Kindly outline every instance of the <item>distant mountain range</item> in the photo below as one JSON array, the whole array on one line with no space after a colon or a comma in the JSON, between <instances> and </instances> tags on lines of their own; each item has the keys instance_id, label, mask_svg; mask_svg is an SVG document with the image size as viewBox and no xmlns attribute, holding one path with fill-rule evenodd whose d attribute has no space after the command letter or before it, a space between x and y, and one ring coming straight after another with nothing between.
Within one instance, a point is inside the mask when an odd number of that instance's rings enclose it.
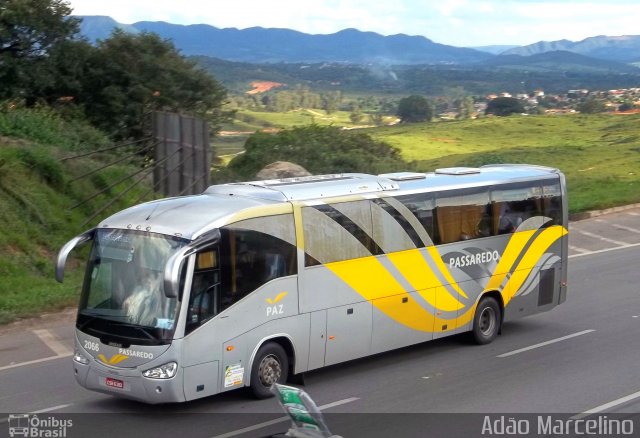
<instances>
[{"instance_id":1,"label":"distant mountain range","mask_svg":"<svg viewBox=\"0 0 640 438\"><path fill-rule=\"evenodd\" d=\"M504 55L516 55L527 56L554 51L567 51L595 58L616 61L626 63L640 62L640 35L634 36L596 36L587 38L581 41L575 42L567 40L561 40L548 42L544 41L538 42L534 44L513 48L501 53Z\"/></svg>"},{"instance_id":2,"label":"distant mountain range","mask_svg":"<svg viewBox=\"0 0 640 438\"><path fill-rule=\"evenodd\" d=\"M191 25L179 25L163 22L139 22L131 24L123 24L105 16L81 16L81 35L92 41L107 38L116 27L132 33L153 32L172 41L182 54L189 56L205 56L229 61L249 63L333 63L395 65L412 65L425 64L541 71L578 71L584 73L639 73L639 69L625 64L640 61L640 36L607 37L599 36L576 42L565 40L538 43L526 46L488 46L473 48L462 48L436 43L422 36L410 36L402 34L386 36L375 33L349 29L326 35L312 35L292 30L255 27L241 30L234 28L219 28L205 24Z\"/></svg>"},{"instance_id":3,"label":"distant mountain range","mask_svg":"<svg viewBox=\"0 0 640 438\"><path fill-rule=\"evenodd\" d=\"M620 62L590 57L564 50L557 50L547 52L534 54L527 56L512 54L503 54L476 64L478 66L511 70L525 70L529 72L558 72L565 71L598 74L608 74L612 73L623 74L640 74L640 69L631 65Z\"/></svg>"},{"instance_id":4,"label":"distant mountain range","mask_svg":"<svg viewBox=\"0 0 640 438\"><path fill-rule=\"evenodd\" d=\"M239 62L263 63L286 62L292 63L309 62L334 62L392 64L460 64L477 62L493 57L490 53L467 48L455 47L436 43L422 36L410 36L402 34L386 36L371 32L364 32L354 29L346 29L333 34L323 35L312 35L288 29L269 29L256 27L240 30L233 28L222 29L208 25L179 25L162 22L139 22L128 25L121 24L109 17L101 16L79 16L82 18L81 33L91 41L107 38L114 28L121 28L128 32L138 32L143 31L154 32L165 38L171 39L184 55L201 55Z\"/></svg>"}]
</instances>

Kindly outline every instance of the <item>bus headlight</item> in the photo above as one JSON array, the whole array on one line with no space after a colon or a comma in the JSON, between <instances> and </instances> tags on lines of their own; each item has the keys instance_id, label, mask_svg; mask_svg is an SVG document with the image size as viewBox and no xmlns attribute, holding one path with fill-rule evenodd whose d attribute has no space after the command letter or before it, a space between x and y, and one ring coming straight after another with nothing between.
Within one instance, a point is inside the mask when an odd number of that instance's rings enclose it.
<instances>
[{"instance_id":1,"label":"bus headlight","mask_svg":"<svg viewBox=\"0 0 640 438\"><path fill-rule=\"evenodd\" d=\"M74 362L80 363L80 364L84 365L88 365L89 363L89 359L87 358L82 354L76 350L74 353L73 358Z\"/></svg>"},{"instance_id":2,"label":"bus headlight","mask_svg":"<svg viewBox=\"0 0 640 438\"><path fill-rule=\"evenodd\" d=\"M143 376L148 378L157 379L168 379L174 377L176 373L178 366L176 362L171 362L160 366L143 372Z\"/></svg>"}]
</instances>

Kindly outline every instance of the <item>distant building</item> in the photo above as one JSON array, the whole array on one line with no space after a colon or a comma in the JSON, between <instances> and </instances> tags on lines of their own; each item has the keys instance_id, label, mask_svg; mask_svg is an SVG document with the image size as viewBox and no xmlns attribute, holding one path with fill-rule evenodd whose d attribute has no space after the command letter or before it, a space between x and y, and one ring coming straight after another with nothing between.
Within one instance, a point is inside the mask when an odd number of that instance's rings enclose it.
<instances>
[{"instance_id":1,"label":"distant building","mask_svg":"<svg viewBox=\"0 0 640 438\"><path fill-rule=\"evenodd\" d=\"M569 98L570 97L575 98L586 96L588 93L589 95L589 90L585 89L572 89L574 90L569 90L567 94Z\"/></svg>"}]
</instances>

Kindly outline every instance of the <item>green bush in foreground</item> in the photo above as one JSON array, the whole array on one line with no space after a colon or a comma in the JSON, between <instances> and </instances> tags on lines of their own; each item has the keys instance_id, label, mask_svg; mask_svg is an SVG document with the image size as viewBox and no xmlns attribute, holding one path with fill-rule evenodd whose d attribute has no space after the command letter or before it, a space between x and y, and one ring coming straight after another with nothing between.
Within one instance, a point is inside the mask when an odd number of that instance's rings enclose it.
<instances>
[{"instance_id":1,"label":"green bush in foreground","mask_svg":"<svg viewBox=\"0 0 640 438\"><path fill-rule=\"evenodd\" d=\"M372 139L369 135L361 132L347 131L331 126L310 125L281 131L275 134L257 133L251 136L245 144L245 152L232 160L228 166L240 179L252 179L265 166L276 161L289 161L300 165L313 174L326 174L346 172L381 173L405 169L409 166L402 158L399 150L382 141Z\"/></svg>"}]
</instances>

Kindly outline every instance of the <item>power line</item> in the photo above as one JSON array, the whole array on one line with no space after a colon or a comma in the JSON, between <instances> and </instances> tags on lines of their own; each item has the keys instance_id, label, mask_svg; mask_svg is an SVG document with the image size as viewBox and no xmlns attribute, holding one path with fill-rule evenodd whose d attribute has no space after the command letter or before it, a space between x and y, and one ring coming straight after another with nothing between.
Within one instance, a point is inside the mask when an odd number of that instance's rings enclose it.
<instances>
[{"instance_id":1,"label":"power line","mask_svg":"<svg viewBox=\"0 0 640 438\"><path fill-rule=\"evenodd\" d=\"M63 161L80 158L95 154L97 153L104 152L136 144L147 141L151 139L151 137L145 137L145 138L138 140L105 148L73 156L65 157L61 158L61 161Z\"/></svg>"},{"instance_id":2,"label":"power line","mask_svg":"<svg viewBox=\"0 0 640 438\"><path fill-rule=\"evenodd\" d=\"M90 171L71 180L68 182L74 182L96 173L104 169L138 155L142 152L144 152L151 148L156 146L160 142L156 142L151 144L146 147L135 152L125 156L117 160L113 161L98 168Z\"/></svg>"},{"instance_id":3,"label":"power line","mask_svg":"<svg viewBox=\"0 0 640 438\"><path fill-rule=\"evenodd\" d=\"M94 194L88 198L76 204L69 209L72 210L78 207L95 198L101 194L111 189L117 185L139 174L148 169L149 168L143 168L133 173L118 180L102 190ZM178 149L168 156L156 163L154 165L151 169L145 176L149 174L157 167L164 162L171 158L181 150Z\"/></svg>"}]
</instances>

